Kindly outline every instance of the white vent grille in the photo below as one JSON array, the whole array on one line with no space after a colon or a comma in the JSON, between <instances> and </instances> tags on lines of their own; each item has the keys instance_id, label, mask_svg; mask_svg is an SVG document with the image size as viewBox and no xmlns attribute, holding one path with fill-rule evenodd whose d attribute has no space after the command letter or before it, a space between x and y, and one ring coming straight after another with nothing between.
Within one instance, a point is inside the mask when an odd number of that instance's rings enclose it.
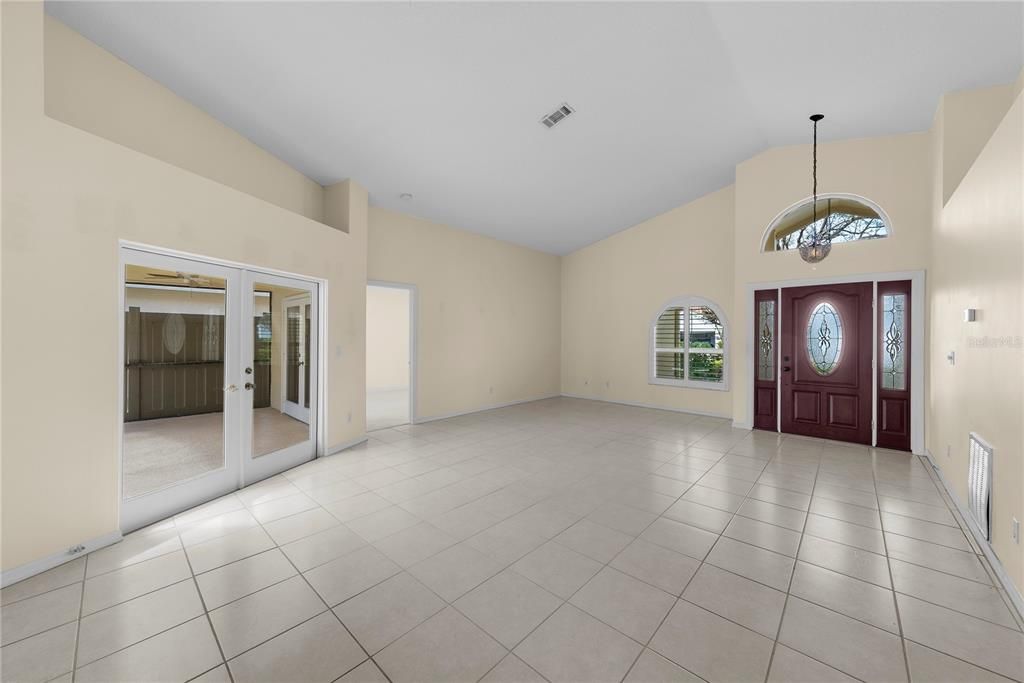
<instances>
[{"instance_id":1,"label":"white vent grille","mask_svg":"<svg viewBox=\"0 0 1024 683\"><path fill-rule=\"evenodd\" d=\"M540 122L548 128L551 128L565 119L569 116L574 113L574 109L567 104L563 103L559 108L542 118Z\"/></svg>"},{"instance_id":2,"label":"white vent grille","mask_svg":"<svg viewBox=\"0 0 1024 683\"><path fill-rule=\"evenodd\" d=\"M968 499L969 511L986 538L990 540L992 469L993 450L990 446L975 434L971 432L969 440L969 450Z\"/></svg>"}]
</instances>

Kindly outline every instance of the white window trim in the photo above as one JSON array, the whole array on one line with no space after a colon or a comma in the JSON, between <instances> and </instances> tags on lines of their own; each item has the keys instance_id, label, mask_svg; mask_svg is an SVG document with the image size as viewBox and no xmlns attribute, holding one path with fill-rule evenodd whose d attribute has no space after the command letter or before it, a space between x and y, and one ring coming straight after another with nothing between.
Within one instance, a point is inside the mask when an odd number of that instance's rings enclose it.
<instances>
[{"instance_id":1,"label":"white window trim","mask_svg":"<svg viewBox=\"0 0 1024 683\"><path fill-rule=\"evenodd\" d=\"M695 296L686 296L672 299L660 307L651 320L649 326L649 342L648 385L670 386L715 391L728 391L730 370L729 345L730 323L719 305L708 299ZM712 309L723 323L723 346L720 351L716 349L660 348L656 346L656 332L658 319L670 307L704 306ZM686 354L693 353L716 354L721 353L723 357L723 376L721 382L711 382L696 380L658 378L656 372L656 359L658 351L676 353L682 352Z\"/></svg>"},{"instance_id":2,"label":"white window trim","mask_svg":"<svg viewBox=\"0 0 1024 683\"><path fill-rule=\"evenodd\" d=\"M875 202L861 195L850 193L832 192L817 195L818 202L830 199L845 199L857 201L869 207L876 212L886 226L887 233L884 237L875 239L885 239L894 236L894 226L888 214ZM758 249L758 253L797 253L797 249L772 250L767 249L766 245L769 237L774 231L779 222L788 214L798 208L813 201L813 196L807 196L779 212L769 223L763 232ZM834 243L833 246L840 245L854 244L862 241L867 242L876 240L855 240L851 242Z\"/></svg>"}]
</instances>

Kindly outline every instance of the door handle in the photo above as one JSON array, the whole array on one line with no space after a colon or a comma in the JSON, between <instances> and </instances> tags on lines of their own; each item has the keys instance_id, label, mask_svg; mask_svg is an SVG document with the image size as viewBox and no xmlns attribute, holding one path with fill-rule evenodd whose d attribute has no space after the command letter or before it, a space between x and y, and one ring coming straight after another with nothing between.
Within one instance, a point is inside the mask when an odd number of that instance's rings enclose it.
<instances>
[{"instance_id":1,"label":"door handle","mask_svg":"<svg viewBox=\"0 0 1024 683\"><path fill-rule=\"evenodd\" d=\"M250 382L246 382L244 386L245 390L251 390L253 389L255 385L254 384Z\"/></svg>"},{"instance_id":2,"label":"door handle","mask_svg":"<svg viewBox=\"0 0 1024 683\"><path fill-rule=\"evenodd\" d=\"M789 366L784 366L783 369L784 372L789 372L791 371L791 367Z\"/></svg>"},{"instance_id":3,"label":"door handle","mask_svg":"<svg viewBox=\"0 0 1024 683\"><path fill-rule=\"evenodd\" d=\"M238 390L237 386L233 384L231 384L224 388L225 393L226 392L234 392Z\"/></svg>"}]
</instances>

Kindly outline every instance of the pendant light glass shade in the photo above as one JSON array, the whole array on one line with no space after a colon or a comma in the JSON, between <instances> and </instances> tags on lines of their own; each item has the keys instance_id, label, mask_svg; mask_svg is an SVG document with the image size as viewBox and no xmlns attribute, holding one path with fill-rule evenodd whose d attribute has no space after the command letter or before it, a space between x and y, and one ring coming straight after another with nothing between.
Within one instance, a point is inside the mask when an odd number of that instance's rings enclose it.
<instances>
[{"instance_id":1,"label":"pendant light glass shade","mask_svg":"<svg viewBox=\"0 0 1024 683\"><path fill-rule=\"evenodd\" d=\"M812 199L812 221L810 229L797 246L802 259L806 262L813 264L819 263L829 255L831 248L831 240L828 231L828 212L819 223L817 216L817 123L825 117L821 114L816 114L809 117L813 124L812 171L813 194Z\"/></svg>"},{"instance_id":2,"label":"pendant light glass shade","mask_svg":"<svg viewBox=\"0 0 1024 683\"><path fill-rule=\"evenodd\" d=\"M798 249L802 259L807 263L815 264L823 260L829 255L831 248L830 242L826 241L821 241L817 242L810 242L800 245Z\"/></svg>"}]
</instances>

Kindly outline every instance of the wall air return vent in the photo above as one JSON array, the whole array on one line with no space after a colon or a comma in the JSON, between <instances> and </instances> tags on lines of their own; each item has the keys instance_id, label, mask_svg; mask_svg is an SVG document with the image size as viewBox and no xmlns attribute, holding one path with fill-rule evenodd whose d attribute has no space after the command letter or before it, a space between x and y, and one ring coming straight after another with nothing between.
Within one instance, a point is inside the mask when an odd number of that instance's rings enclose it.
<instances>
[{"instance_id":1,"label":"wall air return vent","mask_svg":"<svg viewBox=\"0 0 1024 683\"><path fill-rule=\"evenodd\" d=\"M969 440L968 506L971 515L980 528L986 539L991 540L991 503L993 450L988 444L975 434L971 432Z\"/></svg>"},{"instance_id":2,"label":"wall air return vent","mask_svg":"<svg viewBox=\"0 0 1024 683\"><path fill-rule=\"evenodd\" d=\"M563 121L572 114L573 114L575 109L564 103L554 111L542 118L540 122L548 128L552 128L557 124Z\"/></svg>"}]
</instances>

